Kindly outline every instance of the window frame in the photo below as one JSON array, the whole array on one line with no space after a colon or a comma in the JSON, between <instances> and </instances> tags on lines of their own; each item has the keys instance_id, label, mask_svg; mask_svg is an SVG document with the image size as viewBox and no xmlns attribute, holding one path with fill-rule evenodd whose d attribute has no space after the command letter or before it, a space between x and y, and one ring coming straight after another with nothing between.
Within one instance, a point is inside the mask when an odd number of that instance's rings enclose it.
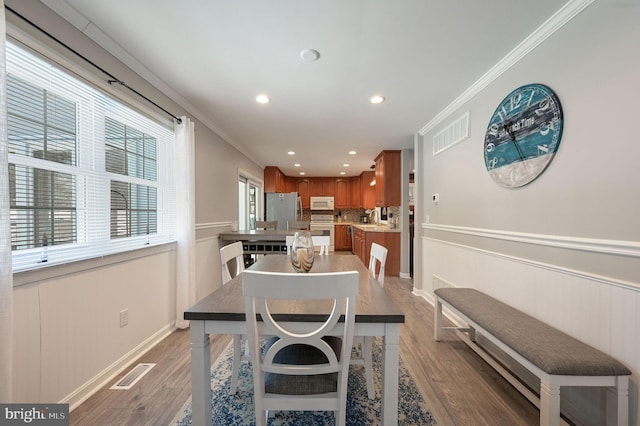
<instances>
[{"instance_id":1,"label":"window frame","mask_svg":"<svg viewBox=\"0 0 640 426\"><path fill-rule=\"evenodd\" d=\"M60 169L75 176L76 184L76 243L63 244L12 251L13 272L26 271L139 249L144 247L175 242L176 232L174 163L175 134L172 122L157 119L108 93L88 79L51 57L43 57L40 51L14 38L7 38L7 73L12 73L31 84L77 102L77 140L76 166L62 165L51 165L48 161L16 154L9 153L9 163L22 166L42 168L46 170ZM156 162L156 181L106 172L105 167L105 121L108 117L158 139ZM156 191L157 233L111 239L110 211L111 207L110 184L113 180L151 187ZM36 63L44 63L42 74L28 72L17 64L14 49L22 50ZM73 81L93 95L87 99L66 86L67 80ZM65 84L56 81L49 84L51 77L49 73L56 74ZM101 193L101 189L107 188L107 193Z\"/></svg>"}]
</instances>

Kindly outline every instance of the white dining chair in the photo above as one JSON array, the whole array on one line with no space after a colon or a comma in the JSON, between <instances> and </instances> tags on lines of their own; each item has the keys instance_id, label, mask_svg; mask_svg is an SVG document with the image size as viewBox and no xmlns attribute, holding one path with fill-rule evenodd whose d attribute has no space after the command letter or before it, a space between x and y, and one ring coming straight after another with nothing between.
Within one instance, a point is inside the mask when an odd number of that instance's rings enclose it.
<instances>
[{"instance_id":1,"label":"white dining chair","mask_svg":"<svg viewBox=\"0 0 640 426\"><path fill-rule=\"evenodd\" d=\"M373 374L373 363L372 359L373 343L374 338L371 336L357 337L354 340L354 347L359 346L360 351L360 355L351 358L351 364L356 365L363 365L365 370L367 392L369 399L374 399L375 395L374 391ZM372 277L384 288L385 271L385 267L388 249L376 243L372 243L370 251L369 272ZM377 275L375 271L379 271Z\"/></svg>"},{"instance_id":2,"label":"white dining chair","mask_svg":"<svg viewBox=\"0 0 640 426\"><path fill-rule=\"evenodd\" d=\"M312 236L312 240L315 247L319 247L319 255L329 254L330 236ZM291 248L294 240L294 236L286 236L287 255L291 253Z\"/></svg>"},{"instance_id":3,"label":"white dining chair","mask_svg":"<svg viewBox=\"0 0 640 426\"><path fill-rule=\"evenodd\" d=\"M319 246L320 248L319 255L329 254L330 240L330 236L322 235L324 236L312 236L313 244L314 242L314 247Z\"/></svg>"},{"instance_id":4,"label":"white dining chair","mask_svg":"<svg viewBox=\"0 0 640 426\"><path fill-rule=\"evenodd\" d=\"M247 334L252 356L256 426L265 426L269 411L335 411L335 425L346 425L346 403L349 362L353 339L355 316L355 302L358 292L358 271L306 274L269 272L248 270L243 273L243 293L245 297ZM325 322L308 322L303 331L291 328L290 324L277 321L272 314L273 302L281 303L282 299L298 301L323 301L327 311L321 313ZM257 315L260 314L264 328L261 332L275 336L265 348L264 355L261 356ZM339 337L329 335L336 325L344 313L344 326ZM328 299L334 303L326 303Z\"/></svg>"},{"instance_id":5,"label":"white dining chair","mask_svg":"<svg viewBox=\"0 0 640 426\"><path fill-rule=\"evenodd\" d=\"M220 248L222 284L227 284L234 277L244 272L245 268L244 263L244 255L242 242L236 242ZM240 366L241 361L250 361L250 357L246 350L244 354L242 352L242 342L245 337L239 333L233 336L233 350L232 371L230 393L235 395L237 388ZM235 273L232 278L229 267L229 262L235 258ZM248 345L244 346L248 349Z\"/></svg>"},{"instance_id":6,"label":"white dining chair","mask_svg":"<svg viewBox=\"0 0 640 426\"><path fill-rule=\"evenodd\" d=\"M309 230L310 228L310 222L308 221L287 221L287 230Z\"/></svg>"}]
</instances>

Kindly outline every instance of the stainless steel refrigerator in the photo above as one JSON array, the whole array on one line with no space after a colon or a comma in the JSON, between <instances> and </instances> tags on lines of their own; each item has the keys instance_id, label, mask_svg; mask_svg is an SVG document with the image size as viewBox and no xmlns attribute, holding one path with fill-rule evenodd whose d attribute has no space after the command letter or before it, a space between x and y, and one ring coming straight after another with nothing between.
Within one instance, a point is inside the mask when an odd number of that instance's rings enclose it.
<instances>
[{"instance_id":1,"label":"stainless steel refrigerator","mask_svg":"<svg viewBox=\"0 0 640 426\"><path fill-rule=\"evenodd\" d=\"M291 193L265 193L266 213L266 220L269 221L278 220L277 230L287 230L287 221L298 221L301 217L301 200L296 191Z\"/></svg>"}]
</instances>

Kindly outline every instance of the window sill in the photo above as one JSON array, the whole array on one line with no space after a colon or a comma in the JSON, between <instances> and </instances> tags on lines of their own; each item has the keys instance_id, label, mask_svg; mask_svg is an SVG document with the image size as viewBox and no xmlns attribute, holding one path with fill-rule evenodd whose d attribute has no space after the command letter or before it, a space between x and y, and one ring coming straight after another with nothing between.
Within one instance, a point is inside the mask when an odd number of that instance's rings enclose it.
<instances>
[{"instance_id":1,"label":"window sill","mask_svg":"<svg viewBox=\"0 0 640 426\"><path fill-rule=\"evenodd\" d=\"M107 266L149 256L176 250L176 242L171 242L152 246L98 257L73 262L49 266L45 266L29 270L13 273L13 286L16 287L50 279L57 278L67 275Z\"/></svg>"}]
</instances>

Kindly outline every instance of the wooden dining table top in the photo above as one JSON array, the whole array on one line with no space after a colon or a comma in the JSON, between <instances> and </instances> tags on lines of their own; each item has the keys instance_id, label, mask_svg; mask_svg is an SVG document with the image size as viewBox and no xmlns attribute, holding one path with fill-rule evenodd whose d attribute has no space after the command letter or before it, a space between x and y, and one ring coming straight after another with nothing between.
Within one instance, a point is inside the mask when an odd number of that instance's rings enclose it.
<instances>
[{"instance_id":1,"label":"wooden dining table top","mask_svg":"<svg viewBox=\"0 0 640 426\"><path fill-rule=\"evenodd\" d=\"M316 254L313 266L309 274L330 272L359 271L359 291L356 301L356 322L379 323L405 323L405 316L385 292L384 288L375 280L371 276L367 268L356 255L348 254L332 254L320 256ZM229 282L208 295L184 312L184 320L241 321L245 321L245 301L242 291L242 273ZM316 303L284 301L279 303L270 304L270 309L276 319L298 322L311 322L322 321L326 320L327 303L320 302ZM263 257L249 268L253 270L260 271L295 273L288 255L280 254L270 254Z\"/></svg>"}]
</instances>

